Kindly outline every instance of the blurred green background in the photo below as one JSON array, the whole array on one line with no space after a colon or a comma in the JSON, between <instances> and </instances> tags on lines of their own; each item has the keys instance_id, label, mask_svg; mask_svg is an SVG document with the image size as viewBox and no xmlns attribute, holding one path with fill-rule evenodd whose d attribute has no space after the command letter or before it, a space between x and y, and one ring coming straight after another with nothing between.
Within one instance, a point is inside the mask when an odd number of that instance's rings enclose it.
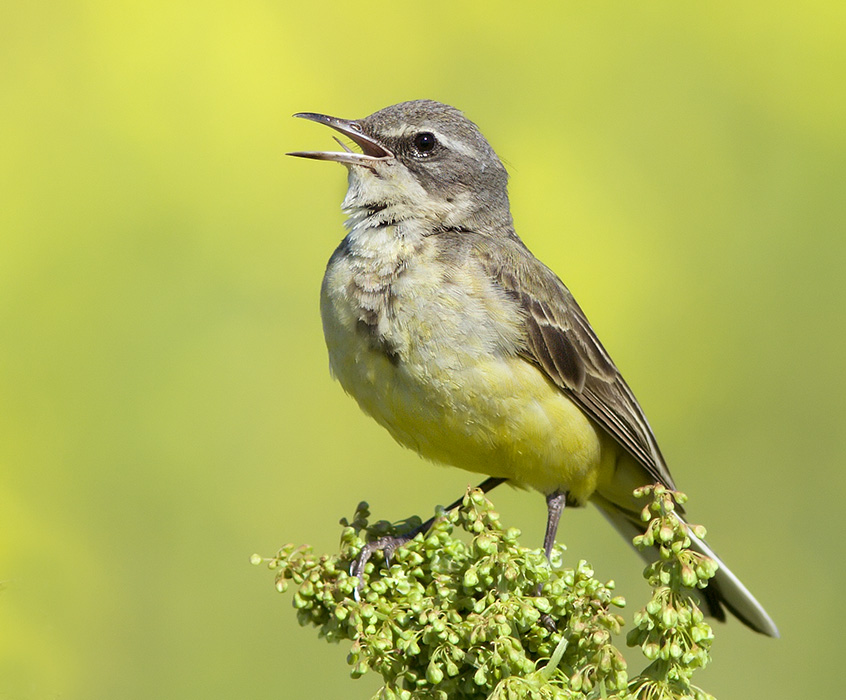
<instances>
[{"instance_id":1,"label":"blurred green background","mask_svg":"<svg viewBox=\"0 0 846 700\"><path fill-rule=\"evenodd\" d=\"M518 230L531 249L566 280L645 407L680 486L691 495L693 519L709 527L710 540L773 614L784 638L767 640L733 623L718 627L713 666L697 680L719 698L823 696L839 671L841 641L835 623L842 584L846 444L843 355L846 191L846 6L842 3L537 3L528 11L514 3L166 2L5 2L0 10L0 581L0 698L369 698L378 679L349 680L344 648L329 646L296 624L290 597L276 594L270 572L247 563L252 552L271 554L285 542L308 542L327 552L337 546L337 520L366 498L379 518L424 514L457 496L476 476L430 466L394 444L329 378L317 304L322 268L342 235L343 167L283 157L288 150L332 148L329 130L289 117L302 109L356 118L401 100L428 97L457 105L479 124L510 169L512 205ZM636 605L643 604L639 562L593 509L566 513L560 532L574 561L586 557ZM507 524L522 528L527 543L541 542L544 507L540 495L503 490L492 495Z\"/></svg>"}]
</instances>

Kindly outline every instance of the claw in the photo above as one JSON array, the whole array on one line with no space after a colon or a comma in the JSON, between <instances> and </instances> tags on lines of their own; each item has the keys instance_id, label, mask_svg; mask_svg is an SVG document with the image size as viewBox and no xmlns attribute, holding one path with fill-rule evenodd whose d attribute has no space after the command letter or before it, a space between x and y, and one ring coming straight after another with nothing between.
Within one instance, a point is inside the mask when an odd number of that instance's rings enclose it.
<instances>
[{"instance_id":1,"label":"claw","mask_svg":"<svg viewBox=\"0 0 846 700\"><path fill-rule=\"evenodd\" d=\"M392 555L398 548L406 544L419 534L428 532L437 518L433 517L409 531L406 535L398 536L385 536L364 545L355 561L350 564L350 575L357 578L358 582L355 587L353 593L355 601L359 603L361 599L360 592L363 584L365 568L367 563L375 551L383 550L386 564L390 568ZM506 481L506 479L497 477L489 477L476 488L486 493L498 485ZM444 511L450 511L462 504L463 496L447 507ZM339 141L346 151L351 150Z\"/></svg>"},{"instance_id":2,"label":"claw","mask_svg":"<svg viewBox=\"0 0 846 700\"><path fill-rule=\"evenodd\" d=\"M360 592L363 584L366 565L374 552L382 550L386 566L390 567L393 554L397 549L411 541L421 530L416 528L406 535L400 536L385 536L371 542L366 543L355 560L350 564L350 575L357 578L358 582L353 592L356 601L360 603Z\"/></svg>"}]
</instances>

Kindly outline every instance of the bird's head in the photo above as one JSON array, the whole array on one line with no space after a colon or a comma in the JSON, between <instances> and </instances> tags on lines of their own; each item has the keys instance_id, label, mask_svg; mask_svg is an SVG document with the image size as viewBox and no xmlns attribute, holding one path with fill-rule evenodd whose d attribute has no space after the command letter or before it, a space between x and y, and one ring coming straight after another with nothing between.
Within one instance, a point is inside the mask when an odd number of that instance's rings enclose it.
<instances>
[{"instance_id":1,"label":"bird's head","mask_svg":"<svg viewBox=\"0 0 846 700\"><path fill-rule=\"evenodd\" d=\"M343 207L349 210L389 211L395 221L409 218L426 219L436 227L482 230L492 227L497 228L511 223L507 193L507 173L499 158L474 123L453 107L429 99L394 104L360 120L348 120L315 113L300 113L295 116L325 124L351 139L362 151L354 151L337 139L343 150L294 152L288 155L343 163L349 170L349 188Z\"/></svg>"}]
</instances>

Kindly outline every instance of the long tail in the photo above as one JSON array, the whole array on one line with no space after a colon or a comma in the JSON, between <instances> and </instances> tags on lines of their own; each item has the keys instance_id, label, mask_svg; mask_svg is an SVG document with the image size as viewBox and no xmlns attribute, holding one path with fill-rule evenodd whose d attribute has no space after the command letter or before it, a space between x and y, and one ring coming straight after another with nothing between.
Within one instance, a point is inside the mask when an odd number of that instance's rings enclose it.
<instances>
[{"instance_id":1,"label":"long tail","mask_svg":"<svg viewBox=\"0 0 846 700\"><path fill-rule=\"evenodd\" d=\"M722 622L726 619L724 607L746 625L757 632L776 638L780 636L776 625L762 606L737 577L705 542L688 531L694 550L709 557L717 562L719 569L707 587L699 593L708 614ZM611 523L630 543L635 535L643 534L643 524L636 513L626 510L595 493L592 500ZM652 557L650 551L638 551L646 561L654 561L658 558L656 549ZM680 520L685 521L677 514Z\"/></svg>"}]
</instances>

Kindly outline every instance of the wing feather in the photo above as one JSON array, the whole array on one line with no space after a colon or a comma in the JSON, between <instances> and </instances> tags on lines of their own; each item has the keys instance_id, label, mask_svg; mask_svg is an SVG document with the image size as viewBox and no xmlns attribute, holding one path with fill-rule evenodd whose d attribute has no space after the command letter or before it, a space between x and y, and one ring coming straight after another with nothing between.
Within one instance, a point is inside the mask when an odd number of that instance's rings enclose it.
<instances>
[{"instance_id":1,"label":"wing feather","mask_svg":"<svg viewBox=\"0 0 846 700\"><path fill-rule=\"evenodd\" d=\"M510 238L504 248L497 246L495 253L487 246L477 246L476 252L486 273L510 296L518 302L525 314L526 344L520 354L538 367L587 414L639 461L654 481L675 489L673 481L644 413L626 382L597 337L580 307L562 281L528 251L518 238Z\"/></svg>"}]
</instances>

